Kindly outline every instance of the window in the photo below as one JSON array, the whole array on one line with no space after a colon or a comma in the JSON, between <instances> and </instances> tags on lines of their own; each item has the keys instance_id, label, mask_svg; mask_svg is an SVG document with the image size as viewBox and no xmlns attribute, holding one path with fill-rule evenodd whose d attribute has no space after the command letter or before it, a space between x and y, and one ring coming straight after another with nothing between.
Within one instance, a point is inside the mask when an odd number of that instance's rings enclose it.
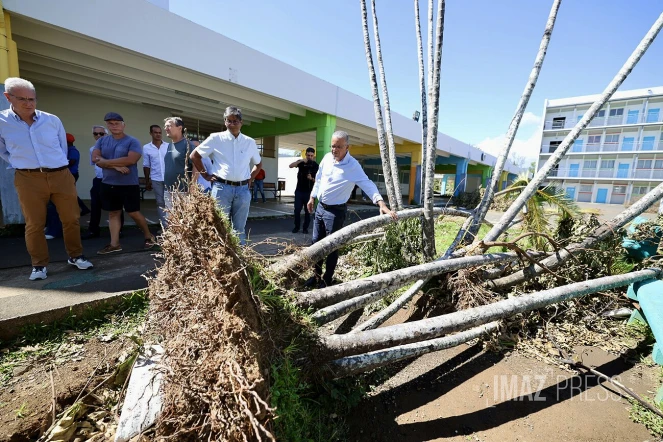
<instances>
[{"instance_id":1,"label":"window","mask_svg":"<svg viewBox=\"0 0 663 442\"><path fill-rule=\"evenodd\" d=\"M639 187L634 187L633 190L632 194L635 195L646 195L644 194L648 193L648 187L644 186L637 186Z\"/></svg>"},{"instance_id":2,"label":"window","mask_svg":"<svg viewBox=\"0 0 663 442\"><path fill-rule=\"evenodd\" d=\"M614 169L615 165L615 160L602 160L601 163L601 169Z\"/></svg>"},{"instance_id":3,"label":"window","mask_svg":"<svg viewBox=\"0 0 663 442\"><path fill-rule=\"evenodd\" d=\"M583 164L583 168L586 169L595 169L597 166L597 160L584 160Z\"/></svg>"},{"instance_id":4,"label":"window","mask_svg":"<svg viewBox=\"0 0 663 442\"><path fill-rule=\"evenodd\" d=\"M623 185L619 185L621 186L613 186L613 194L625 194L627 186Z\"/></svg>"},{"instance_id":5,"label":"window","mask_svg":"<svg viewBox=\"0 0 663 442\"><path fill-rule=\"evenodd\" d=\"M655 160L654 165L654 169L663 169L663 160Z\"/></svg>"},{"instance_id":6,"label":"window","mask_svg":"<svg viewBox=\"0 0 663 442\"><path fill-rule=\"evenodd\" d=\"M650 109L647 111L646 122L649 123L654 123L659 121L660 108L656 108L654 109Z\"/></svg>"},{"instance_id":7,"label":"window","mask_svg":"<svg viewBox=\"0 0 663 442\"><path fill-rule=\"evenodd\" d=\"M605 117L605 110L601 109L603 110L599 110L596 115L595 118L598 118Z\"/></svg>"},{"instance_id":8,"label":"window","mask_svg":"<svg viewBox=\"0 0 663 442\"><path fill-rule=\"evenodd\" d=\"M602 135L592 135L588 136L588 144L600 144L601 136Z\"/></svg>"},{"instance_id":9,"label":"window","mask_svg":"<svg viewBox=\"0 0 663 442\"><path fill-rule=\"evenodd\" d=\"M552 128L555 129L565 128L565 123L566 117L556 117L558 118L553 118L552 124Z\"/></svg>"},{"instance_id":10,"label":"window","mask_svg":"<svg viewBox=\"0 0 663 442\"><path fill-rule=\"evenodd\" d=\"M639 110L629 110L627 115L627 119L626 123L629 124L636 124L638 121L639 114Z\"/></svg>"},{"instance_id":11,"label":"window","mask_svg":"<svg viewBox=\"0 0 663 442\"><path fill-rule=\"evenodd\" d=\"M652 167L652 160L638 160L636 168L639 169L651 169Z\"/></svg>"},{"instance_id":12,"label":"window","mask_svg":"<svg viewBox=\"0 0 663 442\"><path fill-rule=\"evenodd\" d=\"M590 184L591 185L581 185L580 188L580 192L592 192L592 187L594 187Z\"/></svg>"},{"instance_id":13,"label":"window","mask_svg":"<svg viewBox=\"0 0 663 442\"><path fill-rule=\"evenodd\" d=\"M551 141L549 145L548 153L552 153L555 152L555 151L561 143L561 141Z\"/></svg>"},{"instance_id":14,"label":"window","mask_svg":"<svg viewBox=\"0 0 663 442\"><path fill-rule=\"evenodd\" d=\"M609 116L612 117L619 116L623 116L624 112L624 109L622 108L618 108L620 109L611 109L609 113Z\"/></svg>"},{"instance_id":15,"label":"window","mask_svg":"<svg viewBox=\"0 0 663 442\"><path fill-rule=\"evenodd\" d=\"M604 143L611 144L617 144L619 141L619 134L607 134L605 139Z\"/></svg>"}]
</instances>

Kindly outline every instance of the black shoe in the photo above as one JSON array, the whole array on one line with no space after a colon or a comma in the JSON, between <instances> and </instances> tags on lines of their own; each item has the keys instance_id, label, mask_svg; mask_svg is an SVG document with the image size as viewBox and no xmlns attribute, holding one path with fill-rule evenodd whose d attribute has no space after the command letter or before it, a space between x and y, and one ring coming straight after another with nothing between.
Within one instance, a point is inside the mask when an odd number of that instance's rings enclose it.
<instances>
[{"instance_id":1,"label":"black shoe","mask_svg":"<svg viewBox=\"0 0 663 442\"><path fill-rule=\"evenodd\" d=\"M97 233L89 232L81 237L83 238L81 239L86 240L94 238L98 238L100 237L100 233Z\"/></svg>"},{"instance_id":2,"label":"black shoe","mask_svg":"<svg viewBox=\"0 0 663 442\"><path fill-rule=\"evenodd\" d=\"M321 281L317 276L313 276L311 277L305 281L304 286L306 288L308 288L316 286L317 283L318 285L320 280Z\"/></svg>"},{"instance_id":3,"label":"black shoe","mask_svg":"<svg viewBox=\"0 0 663 442\"><path fill-rule=\"evenodd\" d=\"M308 230L309 229L303 229L302 232L303 234L307 234L309 233Z\"/></svg>"},{"instance_id":4,"label":"black shoe","mask_svg":"<svg viewBox=\"0 0 663 442\"><path fill-rule=\"evenodd\" d=\"M292 233L298 233L299 229L298 226L296 229L295 227L292 231Z\"/></svg>"}]
</instances>

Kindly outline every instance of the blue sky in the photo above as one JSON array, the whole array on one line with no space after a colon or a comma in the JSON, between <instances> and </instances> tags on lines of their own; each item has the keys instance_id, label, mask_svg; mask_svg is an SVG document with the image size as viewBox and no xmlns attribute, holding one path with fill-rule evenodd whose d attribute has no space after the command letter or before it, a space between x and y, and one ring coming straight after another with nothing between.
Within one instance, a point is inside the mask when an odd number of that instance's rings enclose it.
<instances>
[{"instance_id":1,"label":"blue sky","mask_svg":"<svg viewBox=\"0 0 663 442\"><path fill-rule=\"evenodd\" d=\"M441 80L440 131L493 153L499 147L531 69L552 2L541 0L451 0L446 2L445 26ZM371 96L364 51L359 0L247 0L230 2L225 0L170 0L171 11L366 98ZM515 152L533 158L538 152L537 129L543 109L544 99L598 93L603 90L662 11L663 4L653 0L563 0L542 72L529 104L527 117L518 133ZM413 1L377 0L380 35L392 109L407 116L420 107ZM663 36L660 35L620 89L624 90L663 85ZM427 0L420 0L425 35Z\"/></svg>"}]
</instances>

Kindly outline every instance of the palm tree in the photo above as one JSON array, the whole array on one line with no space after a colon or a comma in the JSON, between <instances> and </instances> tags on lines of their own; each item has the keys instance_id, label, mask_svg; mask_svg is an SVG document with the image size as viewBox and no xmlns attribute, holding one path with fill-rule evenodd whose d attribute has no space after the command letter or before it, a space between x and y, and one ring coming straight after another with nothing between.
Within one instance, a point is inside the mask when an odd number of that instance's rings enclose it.
<instances>
[{"instance_id":1,"label":"palm tree","mask_svg":"<svg viewBox=\"0 0 663 442\"><path fill-rule=\"evenodd\" d=\"M572 218L580 215L580 210L573 200L568 197L563 190L552 186L548 186L536 190L534 194L527 202L523 209L523 230L526 232L532 232L552 234L550 219L550 215L546 210L546 206L555 210L560 217L565 218ZM518 176L514 182L506 189L495 194L496 202L505 202L508 204L512 203L530 183L530 179L526 171ZM539 236L531 236L526 239L530 242L530 245L538 250L543 250L546 243L546 239Z\"/></svg>"},{"instance_id":2,"label":"palm tree","mask_svg":"<svg viewBox=\"0 0 663 442\"><path fill-rule=\"evenodd\" d=\"M367 9L365 0L360 0L365 48L366 57L374 104L374 109L380 154L382 163L386 189L390 205L397 207L397 202L396 189L394 185L388 148L385 141L385 135L384 126L375 70L373 62L371 45L368 28Z\"/></svg>"},{"instance_id":3,"label":"palm tree","mask_svg":"<svg viewBox=\"0 0 663 442\"><path fill-rule=\"evenodd\" d=\"M378 22L375 3L375 0L371 0L374 30L374 35L380 79L384 104L385 120L385 127L387 138L389 157L395 196L395 201L390 201L392 208L399 211L403 209L402 195L399 178L399 173L396 155L392 126L389 97L381 49L378 26Z\"/></svg>"}]
</instances>

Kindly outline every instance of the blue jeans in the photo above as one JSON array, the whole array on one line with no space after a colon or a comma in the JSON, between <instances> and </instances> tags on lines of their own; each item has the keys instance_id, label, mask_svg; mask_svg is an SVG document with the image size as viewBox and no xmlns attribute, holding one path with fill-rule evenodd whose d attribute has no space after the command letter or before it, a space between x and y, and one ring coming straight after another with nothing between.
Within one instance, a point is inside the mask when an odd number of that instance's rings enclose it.
<instances>
[{"instance_id":1,"label":"blue jeans","mask_svg":"<svg viewBox=\"0 0 663 442\"><path fill-rule=\"evenodd\" d=\"M254 180L253 189L253 202L257 202L258 191L260 191L262 198L263 203L266 202L264 191L264 180Z\"/></svg>"},{"instance_id":2,"label":"blue jeans","mask_svg":"<svg viewBox=\"0 0 663 442\"><path fill-rule=\"evenodd\" d=\"M306 207L306 205L310 198L310 192L298 191L296 189L295 194L294 211L294 215L295 229L299 230L301 219L301 214L302 207L304 210L304 219L303 230L308 230L310 222L310 215Z\"/></svg>"},{"instance_id":3,"label":"blue jeans","mask_svg":"<svg viewBox=\"0 0 663 442\"><path fill-rule=\"evenodd\" d=\"M240 186L234 186L217 182L213 182L212 187L212 195L216 200L218 205L224 213L228 216L233 228L238 234L240 240L240 244L244 245L246 243L245 226L249 211L251 199L251 193L248 187L248 184Z\"/></svg>"},{"instance_id":4,"label":"blue jeans","mask_svg":"<svg viewBox=\"0 0 663 442\"><path fill-rule=\"evenodd\" d=\"M319 203L315 212L313 227L312 244L319 241L342 228L346 217L347 211L346 209L335 208L328 210ZM331 285L333 276L338 259L338 251L336 250L327 256L325 272L322 278L327 285ZM315 263L314 273L319 279L322 274L322 260Z\"/></svg>"}]
</instances>

